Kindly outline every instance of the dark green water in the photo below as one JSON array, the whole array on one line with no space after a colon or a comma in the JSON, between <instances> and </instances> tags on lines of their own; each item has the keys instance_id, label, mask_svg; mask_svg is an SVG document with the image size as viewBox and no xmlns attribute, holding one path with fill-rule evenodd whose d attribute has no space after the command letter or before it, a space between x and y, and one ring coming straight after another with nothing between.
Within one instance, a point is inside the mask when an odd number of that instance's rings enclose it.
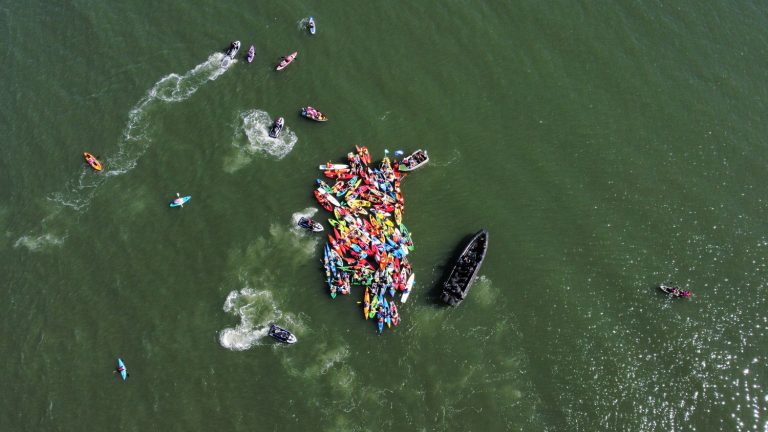
<instances>
[{"instance_id":1,"label":"dark green water","mask_svg":"<svg viewBox=\"0 0 768 432\"><path fill-rule=\"evenodd\" d=\"M0 397L0 430L168 430L681 431L749 431L766 429L766 268L768 204L765 199L768 7L759 2L422 2L129 2L11 2L0 5L1 49L0 126L5 150L0 157L0 218L6 230L0 248L3 305L0 311L0 359L5 366ZM317 211L311 192L319 163L340 159L357 144L367 145L377 159L387 150L428 148L432 162L404 180L405 218L417 245L410 257L418 280L399 327L380 336L361 317L356 296L329 300L319 264L323 239L294 231L293 218ZM458 242L481 227L490 230L489 255L468 300L453 310L435 304L435 289ZM256 61L220 69L221 52L234 38L257 48ZM269 321L279 322L297 333L299 344L282 347L263 337ZM694 291L692 301L672 301L653 289L664 280ZM265 127L274 116L286 116L288 131L280 141L267 141ZM332 119L321 125L300 119L297 109L311 103ZM106 172L94 175L82 164L82 151L100 155ZM132 377L121 383L112 373L116 357L124 357ZM296 63L278 74L272 69L279 57L298 50ZM194 196L180 212L166 207L177 191ZM310 38L301 25L310 14L318 21L318 34Z\"/></svg>"}]
</instances>

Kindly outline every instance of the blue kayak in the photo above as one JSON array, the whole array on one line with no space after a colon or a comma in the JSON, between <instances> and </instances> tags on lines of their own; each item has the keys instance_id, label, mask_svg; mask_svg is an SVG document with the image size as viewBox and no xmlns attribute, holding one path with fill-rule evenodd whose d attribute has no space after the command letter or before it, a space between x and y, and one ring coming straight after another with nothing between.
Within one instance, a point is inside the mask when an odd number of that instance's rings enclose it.
<instances>
[{"instance_id":1,"label":"blue kayak","mask_svg":"<svg viewBox=\"0 0 768 432\"><path fill-rule=\"evenodd\" d=\"M182 202L177 202L178 198L174 199L169 205L171 207L179 207L188 202L191 198L191 196L183 196L185 197L180 197L181 201Z\"/></svg>"},{"instance_id":2,"label":"blue kayak","mask_svg":"<svg viewBox=\"0 0 768 432\"><path fill-rule=\"evenodd\" d=\"M127 369L124 364L123 360L120 358L118 358L117 363L118 364L117 371L120 373L122 380L126 380L128 375L127 373Z\"/></svg>"}]
</instances>

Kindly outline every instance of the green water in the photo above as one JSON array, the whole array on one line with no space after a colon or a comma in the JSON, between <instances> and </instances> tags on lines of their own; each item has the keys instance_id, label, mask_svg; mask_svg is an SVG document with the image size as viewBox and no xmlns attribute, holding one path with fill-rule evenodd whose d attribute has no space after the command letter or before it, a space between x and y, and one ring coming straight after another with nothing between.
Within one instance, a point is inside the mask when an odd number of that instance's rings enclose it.
<instances>
[{"instance_id":1,"label":"green water","mask_svg":"<svg viewBox=\"0 0 768 432\"><path fill-rule=\"evenodd\" d=\"M764 200L768 8L760 2L400 2L154 2L130 0L122 2L10 2L0 5L2 80L0 91L0 218L6 230L0 248L2 282L0 430L168 430L681 431L749 431L766 429L766 268L768 203ZM379 336L361 316L357 295L329 300L319 264L324 239L296 231L292 221L303 213L325 218L311 195L318 164L342 159L356 144L367 145L377 159L387 150L427 148L432 161L403 181L407 224L417 245L410 256L418 280L398 327ZM456 309L443 308L434 301L446 264L460 241L483 226L491 232L488 257L469 298ZM256 61L219 69L223 49L234 39L256 46ZM300 343L281 347L263 336L271 320L295 331ZM670 301L653 288L666 280L695 292L691 301ZM288 129L279 142L265 139L267 124L276 116L285 116ZM297 112L303 105L313 105L331 117L325 124L304 121ZM101 156L107 170L95 175L82 163L83 150ZM117 356L124 358L132 377L123 383L112 373ZM297 62L278 74L273 68L279 57L298 50ZM194 196L182 210L167 208L176 191ZM301 25L312 14L319 32L311 38Z\"/></svg>"}]
</instances>

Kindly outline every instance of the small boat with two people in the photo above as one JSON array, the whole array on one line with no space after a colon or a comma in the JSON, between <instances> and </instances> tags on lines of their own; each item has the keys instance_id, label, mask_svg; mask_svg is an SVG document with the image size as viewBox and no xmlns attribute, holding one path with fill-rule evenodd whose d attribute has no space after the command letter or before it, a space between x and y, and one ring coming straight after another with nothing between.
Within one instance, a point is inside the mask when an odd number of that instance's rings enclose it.
<instances>
[{"instance_id":1,"label":"small boat with two people","mask_svg":"<svg viewBox=\"0 0 768 432\"><path fill-rule=\"evenodd\" d=\"M278 138L281 133L282 133L284 126L285 121L283 117L278 117L274 122L272 126L269 131L269 136L272 138Z\"/></svg>"},{"instance_id":2,"label":"small boat with two people","mask_svg":"<svg viewBox=\"0 0 768 432\"><path fill-rule=\"evenodd\" d=\"M255 53L255 46L253 45L251 45L248 51L246 59L248 63L252 63L253 59L254 61Z\"/></svg>"},{"instance_id":3,"label":"small boat with two people","mask_svg":"<svg viewBox=\"0 0 768 432\"><path fill-rule=\"evenodd\" d=\"M282 57L280 63L276 66L276 70L278 71L282 70L292 63L296 57L298 53L294 52L290 54L290 55Z\"/></svg>"},{"instance_id":4,"label":"small boat with two people","mask_svg":"<svg viewBox=\"0 0 768 432\"><path fill-rule=\"evenodd\" d=\"M448 277L443 284L441 297L442 301L451 306L456 306L465 299L477 275L481 265L486 255L488 244L488 230L482 229L476 233L464 248L455 263Z\"/></svg>"},{"instance_id":5,"label":"small boat with two people","mask_svg":"<svg viewBox=\"0 0 768 432\"><path fill-rule=\"evenodd\" d=\"M324 122L328 120L327 116L310 106L301 108L301 116L318 122Z\"/></svg>"},{"instance_id":6,"label":"small boat with two people","mask_svg":"<svg viewBox=\"0 0 768 432\"><path fill-rule=\"evenodd\" d=\"M407 172L412 171L421 167L428 163L429 159L428 155L426 150L419 149L410 155L402 159L399 163L398 167L399 171L403 172Z\"/></svg>"},{"instance_id":7,"label":"small boat with two people","mask_svg":"<svg viewBox=\"0 0 768 432\"><path fill-rule=\"evenodd\" d=\"M99 160L92 154L88 152L83 152L83 156L85 160L90 166L93 170L97 171L101 171L103 170L103 166Z\"/></svg>"},{"instance_id":8,"label":"small boat with two people","mask_svg":"<svg viewBox=\"0 0 768 432\"><path fill-rule=\"evenodd\" d=\"M234 59L241 46L240 41L233 41L225 52L225 56L221 62L221 68L227 68L232 60Z\"/></svg>"},{"instance_id":9,"label":"small boat with two people","mask_svg":"<svg viewBox=\"0 0 768 432\"><path fill-rule=\"evenodd\" d=\"M296 336L286 329L280 327L274 324L270 324L268 335L281 342L291 344L298 342Z\"/></svg>"},{"instance_id":10,"label":"small boat with two people","mask_svg":"<svg viewBox=\"0 0 768 432\"><path fill-rule=\"evenodd\" d=\"M316 25L313 17L311 16L309 17L308 26L308 30L311 35L317 34L316 33Z\"/></svg>"},{"instance_id":11,"label":"small boat with two people","mask_svg":"<svg viewBox=\"0 0 768 432\"><path fill-rule=\"evenodd\" d=\"M668 294L673 297L678 298L690 298L692 295L691 291L683 290L678 287L664 284L661 284L657 287L663 292Z\"/></svg>"},{"instance_id":12,"label":"small boat with two people","mask_svg":"<svg viewBox=\"0 0 768 432\"><path fill-rule=\"evenodd\" d=\"M319 223L310 218L306 217L301 217L298 222L298 226L312 232L319 232L323 231L323 226Z\"/></svg>"}]
</instances>

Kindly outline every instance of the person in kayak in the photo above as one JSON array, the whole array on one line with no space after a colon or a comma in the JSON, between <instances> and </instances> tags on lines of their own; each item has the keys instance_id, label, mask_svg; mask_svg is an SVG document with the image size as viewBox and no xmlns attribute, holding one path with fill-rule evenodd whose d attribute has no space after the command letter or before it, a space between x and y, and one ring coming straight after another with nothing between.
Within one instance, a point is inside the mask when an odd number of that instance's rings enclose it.
<instances>
[{"instance_id":1,"label":"person in kayak","mask_svg":"<svg viewBox=\"0 0 768 432\"><path fill-rule=\"evenodd\" d=\"M124 366L118 366L116 370L112 372L114 373L112 374L117 373L119 374L126 370ZM130 373L127 373L126 371L126 380L129 376L130 378Z\"/></svg>"}]
</instances>

